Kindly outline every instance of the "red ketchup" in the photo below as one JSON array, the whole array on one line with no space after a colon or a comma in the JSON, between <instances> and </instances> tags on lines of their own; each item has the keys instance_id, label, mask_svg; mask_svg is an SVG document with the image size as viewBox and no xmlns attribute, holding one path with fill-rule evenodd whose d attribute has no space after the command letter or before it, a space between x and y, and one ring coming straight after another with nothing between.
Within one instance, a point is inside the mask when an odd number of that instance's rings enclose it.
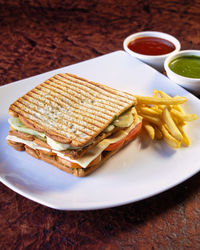
<instances>
[{"instance_id":1,"label":"red ketchup","mask_svg":"<svg viewBox=\"0 0 200 250\"><path fill-rule=\"evenodd\" d=\"M129 41L128 48L131 50L139 54L148 55L162 55L167 54L175 50L175 45L169 41L168 40L156 37L139 37L141 38L136 38L136 39L130 42Z\"/></svg>"}]
</instances>

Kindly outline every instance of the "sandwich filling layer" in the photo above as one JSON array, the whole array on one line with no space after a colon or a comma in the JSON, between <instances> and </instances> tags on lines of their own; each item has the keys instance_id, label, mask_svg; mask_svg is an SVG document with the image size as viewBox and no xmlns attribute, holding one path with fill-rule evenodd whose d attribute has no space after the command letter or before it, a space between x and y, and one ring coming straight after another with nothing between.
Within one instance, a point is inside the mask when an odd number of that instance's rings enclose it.
<instances>
[{"instance_id":1,"label":"sandwich filling layer","mask_svg":"<svg viewBox=\"0 0 200 250\"><path fill-rule=\"evenodd\" d=\"M128 128L122 129L105 139L104 139L96 145L87 151L84 155L77 159L72 159L60 151L57 150L39 146L38 144L33 141L25 140L16 136L10 135L8 135L6 139L10 141L18 143L22 143L33 149L35 149L42 150L48 152L52 152L54 153L59 157L71 162L76 163L79 165L83 168L87 168L89 164L101 154L109 145L117 142L121 140L127 136L131 130L133 130L140 122L141 124L141 118L135 114L135 118L132 124Z\"/></svg>"}]
</instances>

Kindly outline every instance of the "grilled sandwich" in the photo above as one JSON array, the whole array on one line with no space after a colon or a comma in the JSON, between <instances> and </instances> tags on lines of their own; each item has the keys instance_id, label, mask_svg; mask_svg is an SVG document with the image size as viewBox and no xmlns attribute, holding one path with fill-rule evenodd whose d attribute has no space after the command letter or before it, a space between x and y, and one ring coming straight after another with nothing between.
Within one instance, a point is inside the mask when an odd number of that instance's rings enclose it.
<instances>
[{"instance_id":1,"label":"grilled sandwich","mask_svg":"<svg viewBox=\"0 0 200 250\"><path fill-rule=\"evenodd\" d=\"M45 161L69 173L79 176L85 176L92 172L122 147L133 139L140 131L142 122L134 107L136 103L135 97L131 94L116 90L99 83L95 83L68 73L56 75L40 84L10 105L9 109L10 119L9 117L10 129L7 141L13 148L20 151L24 150L35 158Z\"/></svg>"}]
</instances>

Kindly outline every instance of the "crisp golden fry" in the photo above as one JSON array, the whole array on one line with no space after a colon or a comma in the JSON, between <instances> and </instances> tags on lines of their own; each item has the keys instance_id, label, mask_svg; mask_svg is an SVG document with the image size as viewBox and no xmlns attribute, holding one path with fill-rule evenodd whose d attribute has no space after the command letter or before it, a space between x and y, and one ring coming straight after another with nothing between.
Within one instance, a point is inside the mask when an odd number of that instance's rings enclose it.
<instances>
[{"instance_id":1,"label":"crisp golden fry","mask_svg":"<svg viewBox=\"0 0 200 250\"><path fill-rule=\"evenodd\" d=\"M147 115L142 115L143 119L149 122L158 125L156 126L160 126L161 125L161 121L160 118L155 117Z\"/></svg>"},{"instance_id":2,"label":"crisp golden fry","mask_svg":"<svg viewBox=\"0 0 200 250\"><path fill-rule=\"evenodd\" d=\"M164 98L154 97L139 96L135 96L137 100L138 104L147 104L164 105L174 105L181 104L187 101L187 98L183 97Z\"/></svg>"},{"instance_id":3,"label":"crisp golden fry","mask_svg":"<svg viewBox=\"0 0 200 250\"><path fill-rule=\"evenodd\" d=\"M175 139L168 131L166 127L167 126L162 125L161 128L162 132L164 136L163 138L167 144L171 146L173 148L179 148L181 144L181 142Z\"/></svg>"},{"instance_id":4,"label":"crisp golden fry","mask_svg":"<svg viewBox=\"0 0 200 250\"><path fill-rule=\"evenodd\" d=\"M158 110L153 109L149 107L141 107L140 110L141 114L151 115L157 117L159 117L160 116L162 112Z\"/></svg>"},{"instance_id":5,"label":"crisp golden fry","mask_svg":"<svg viewBox=\"0 0 200 250\"><path fill-rule=\"evenodd\" d=\"M160 90L158 92L162 98L173 98L170 96L164 92Z\"/></svg>"},{"instance_id":6,"label":"crisp golden fry","mask_svg":"<svg viewBox=\"0 0 200 250\"><path fill-rule=\"evenodd\" d=\"M171 114L176 125L183 126L187 125L186 124L186 122L185 121L180 119L176 117L172 114Z\"/></svg>"},{"instance_id":7,"label":"crisp golden fry","mask_svg":"<svg viewBox=\"0 0 200 250\"><path fill-rule=\"evenodd\" d=\"M161 140L163 137L163 135L160 129L156 126L154 127L155 131L155 138L159 140Z\"/></svg>"},{"instance_id":8,"label":"crisp golden fry","mask_svg":"<svg viewBox=\"0 0 200 250\"><path fill-rule=\"evenodd\" d=\"M158 97L158 90L154 89L153 92L153 97Z\"/></svg>"},{"instance_id":9,"label":"crisp golden fry","mask_svg":"<svg viewBox=\"0 0 200 250\"><path fill-rule=\"evenodd\" d=\"M183 109L180 105L173 105L173 109L178 111L184 114L185 114L184 110Z\"/></svg>"},{"instance_id":10,"label":"crisp golden fry","mask_svg":"<svg viewBox=\"0 0 200 250\"><path fill-rule=\"evenodd\" d=\"M163 110L166 106L167 105L156 105L158 106L158 110L162 112Z\"/></svg>"},{"instance_id":11,"label":"crisp golden fry","mask_svg":"<svg viewBox=\"0 0 200 250\"><path fill-rule=\"evenodd\" d=\"M143 121L143 125L151 139L153 140L155 137L155 130L153 126L148 122L147 121Z\"/></svg>"},{"instance_id":12,"label":"crisp golden fry","mask_svg":"<svg viewBox=\"0 0 200 250\"><path fill-rule=\"evenodd\" d=\"M197 119L198 118L196 114L184 114L181 112L174 109L171 109L170 112L171 114L181 120L186 121L193 121Z\"/></svg>"},{"instance_id":13,"label":"crisp golden fry","mask_svg":"<svg viewBox=\"0 0 200 250\"><path fill-rule=\"evenodd\" d=\"M159 107L159 105L155 105L151 106L151 109L155 110L155 111L161 115L162 113L162 111Z\"/></svg>"},{"instance_id":14,"label":"crisp golden fry","mask_svg":"<svg viewBox=\"0 0 200 250\"><path fill-rule=\"evenodd\" d=\"M182 142L187 146L191 145L190 144L190 141L185 132L182 126L178 126L179 130L182 134L183 138Z\"/></svg>"},{"instance_id":15,"label":"crisp golden fry","mask_svg":"<svg viewBox=\"0 0 200 250\"><path fill-rule=\"evenodd\" d=\"M164 121L167 125L171 134L179 141L181 141L183 138L182 134L181 134L173 120L168 109L166 107L163 111L163 116L162 116Z\"/></svg>"},{"instance_id":16,"label":"crisp golden fry","mask_svg":"<svg viewBox=\"0 0 200 250\"><path fill-rule=\"evenodd\" d=\"M170 99L173 98L164 92L159 90L158 93L160 94L161 98L166 98ZM159 105L159 106L161 109L162 111L165 107L165 105ZM169 105L169 107L172 107L172 105Z\"/></svg>"}]
</instances>

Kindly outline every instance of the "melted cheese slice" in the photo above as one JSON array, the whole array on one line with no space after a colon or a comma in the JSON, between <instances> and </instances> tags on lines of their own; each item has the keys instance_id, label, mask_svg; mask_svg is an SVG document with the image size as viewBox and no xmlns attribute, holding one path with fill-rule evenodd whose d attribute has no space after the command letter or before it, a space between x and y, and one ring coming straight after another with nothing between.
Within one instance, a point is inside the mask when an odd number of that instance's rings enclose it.
<instances>
[{"instance_id":1,"label":"melted cheese slice","mask_svg":"<svg viewBox=\"0 0 200 250\"><path fill-rule=\"evenodd\" d=\"M122 139L128 135L128 134L141 120L138 116L136 120L129 128L128 128L124 130L121 130L116 133L108 138L107 138L103 140L95 146L86 152L83 156L78 159L75 160L65 155L61 152L55 150L51 150L55 153L60 157L67 160L78 164L83 168L87 168L87 166L105 150L109 145L118 141ZM51 151L49 149L42 147L38 146L37 144L32 141L24 140L15 136L8 135L6 139L9 140L16 142L23 143L28 146L34 149L39 149L47 151Z\"/></svg>"}]
</instances>

